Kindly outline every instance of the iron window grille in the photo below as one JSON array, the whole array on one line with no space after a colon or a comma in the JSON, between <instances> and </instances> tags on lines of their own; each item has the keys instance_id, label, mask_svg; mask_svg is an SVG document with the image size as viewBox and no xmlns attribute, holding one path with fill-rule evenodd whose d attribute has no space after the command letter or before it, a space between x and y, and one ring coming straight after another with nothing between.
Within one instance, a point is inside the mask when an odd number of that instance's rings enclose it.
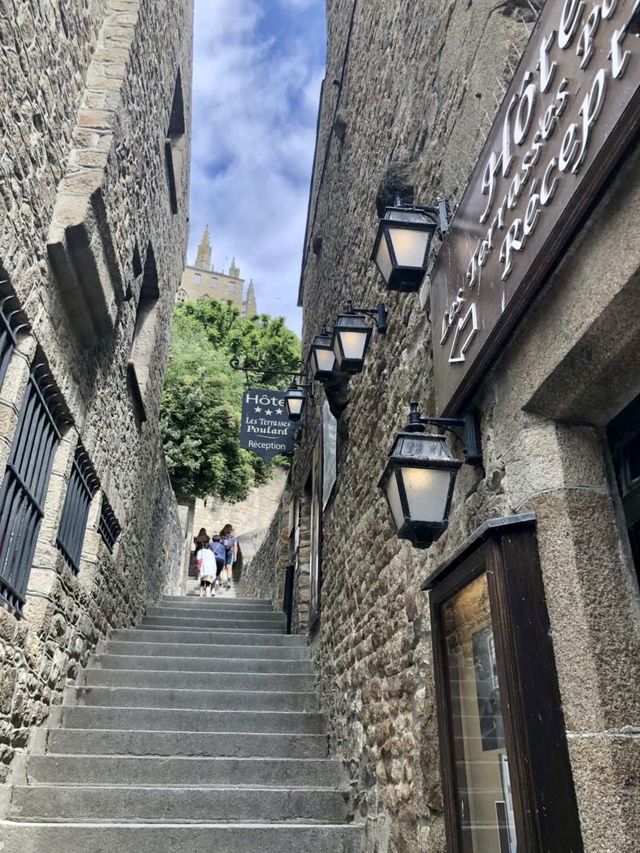
<instances>
[{"instance_id":1,"label":"iron window grille","mask_svg":"<svg viewBox=\"0 0 640 853\"><path fill-rule=\"evenodd\" d=\"M70 567L77 575L79 571L82 548L91 501L99 486L99 482L86 451L80 442L78 443L75 452L68 486L59 527L56 544Z\"/></svg>"},{"instance_id":2,"label":"iron window grille","mask_svg":"<svg viewBox=\"0 0 640 853\"><path fill-rule=\"evenodd\" d=\"M11 302L17 302L16 298L11 290L7 290L7 282L0 282L0 387L4 380L11 356L16 343L17 334L22 330L28 328L28 324L20 308L11 309Z\"/></svg>"},{"instance_id":3,"label":"iron window grille","mask_svg":"<svg viewBox=\"0 0 640 853\"><path fill-rule=\"evenodd\" d=\"M20 617L24 606L26 590L41 522L55 451L60 440L62 426L71 419L45 363L37 359L32 366L0 492L0 599Z\"/></svg>"},{"instance_id":4,"label":"iron window grille","mask_svg":"<svg viewBox=\"0 0 640 853\"><path fill-rule=\"evenodd\" d=\"M112 554L116 542L122 530L115 514L107 498L103 495L99 525L99 532L105 544Z\"/></svg>"}]
</instances>

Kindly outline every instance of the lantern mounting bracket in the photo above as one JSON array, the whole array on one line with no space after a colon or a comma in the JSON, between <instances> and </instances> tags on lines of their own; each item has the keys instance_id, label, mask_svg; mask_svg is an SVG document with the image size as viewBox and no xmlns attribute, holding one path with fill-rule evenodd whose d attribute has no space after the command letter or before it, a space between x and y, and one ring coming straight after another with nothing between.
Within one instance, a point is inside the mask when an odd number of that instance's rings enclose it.
<instances>
[{"instance_id":1,"label":"lantern mounting bracket","mask_svg":"<svg viewBox=\"0 0 640 853\"><path fill-rule=\"evenodd\" d=\"M437 198L435 205L425 205L405 204L400 197L396 197L395 203L395 207L402 208L407 211L411 211L422 212L433 218L437 224L437 230L441 237L449 233L451 214L451 209L448 200L442 197Z\"/></svg>"},{"instance_id":2,"label":"lantern mounting bracket","mask_svg":"<svg viewBox=\"0 0 640 853\"><path fill-rule=\"evenodd\" d=\"M478 419L475 412L469 411L459 418L424 417L420 414L418 402L412 401L410 405L409 422L405 428L405 432L424 432L426 425L431 425L462 438L464 446L465 463L474 466L479 466L483 465L481 446L481 437Z\"/></svg>"},{"instance_id":3,"label":"lantern mounting bracket","mask_svg":"<svg viewBox=\"0 0 640 853\"><path fill-rule=\"evenodd\" d=\"M271 377L287 377L292 381L298 377L302 378L306 376L306 366L301 362L298 366L298 370L271 370L267 362L263 359L256 361L241 360L239 356L233 356L229 363L233 370L244 372L247 388L251 383L251 374L267 374Z\"/></svg>"},{"instance_id":4,"label":"lantern mounting bracket","mask_svg":"<svg viewBox=\"0 0 640 853\"><path fill-rule=\"evenodd\" d=\"M381 334L385 334L388 327L388 312L384 303L380 303L376 308L366 308L354 307L351 300L348 300L345 309L346 314L358 315L363 315L374 319L377 332Z\"/></svg>"}]
</instances>

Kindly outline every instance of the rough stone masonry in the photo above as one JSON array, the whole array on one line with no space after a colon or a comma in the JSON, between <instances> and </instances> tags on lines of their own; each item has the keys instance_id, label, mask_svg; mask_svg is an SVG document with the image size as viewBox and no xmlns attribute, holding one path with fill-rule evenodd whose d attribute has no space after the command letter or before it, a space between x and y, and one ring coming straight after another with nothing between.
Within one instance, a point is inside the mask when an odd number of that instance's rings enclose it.
<instances>
[{"instance_id":1,"label":"rough stone masonry","mask_svg":"<svg viewBox=\"0 0 640 853\"><path fill-rule=\"evenodd\" d=\"M638 733L640 729L638 592L609 463L603 451L602 425L637 393L637 281L640 257L636 229L639 192L637 153L625 161L597 209L477 393L474 404L481 414L484 469L464 467L458 477L448 531L425 553L396 538L378 482L393 437L406 421L409 400L419 400L424 413L434 412L428 282L419 295L383 293L381 280L370 259L381 204L392 203L395 192L429 205L441 194L455 204L460 198L543 3L489 0L393 3L328 0L328 71L322 97L301 282L304 354L323 323L331 323L349 298L362 307L385 301L391 318L387 336L373 339L363 372L341 389L336 486L322 516L320 612L311 637L324 702L332 723L332 745L350 769L360 814L367 819L367 853L443 853L446 846L428 597L419 587L429 574L487 519L529 511L537 513L539 551L584 846L589 853L633 853L640 830ZM294 562L303 600L294 602L294 625L305 632L309 568L309 484L322 416L323 391L309 405L284 502L262 550L242 580L246 587L281 590L284 565Z\"/></svg>"},{"instance_id":2,"label":"rough stone masonry","mask_svg":"<svg viewBox=\"0 0 640 853\"><path fill-rule=\"evenodd\" d=\"M10 608L0 609L0 756L5 770L16 750L24 747L31 727L43 720L65 684L109 627L134 624L147 603L173 587L180 564L181 537L175 500L168 481L158 429L159 402L170 334L172 309L184 262L187 237L192 17L191 0L163 4L149 0L66 0L60 3L1 1L0 6L0 121L2 144L0 163L0 276L4 309L20 319L0 390L0 477L10 454L32 363L40 364L67 415L55 453L21 619ZM72 569L57 546L60 521L77 443L81 443L101 484L91 502L79 566ZM110 552L103 533L105 499L123 531Z\"/></svg>"}]
</instances>

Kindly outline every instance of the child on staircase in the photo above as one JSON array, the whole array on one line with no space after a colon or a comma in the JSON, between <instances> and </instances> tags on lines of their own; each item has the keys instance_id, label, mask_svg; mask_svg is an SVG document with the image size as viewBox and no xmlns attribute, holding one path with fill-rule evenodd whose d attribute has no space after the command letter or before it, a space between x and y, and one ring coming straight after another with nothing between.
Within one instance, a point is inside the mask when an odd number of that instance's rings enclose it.
<instances>
[{"instance_id":1,"label":"child on staircase","mask_svg":"<svg viewBox=\"0 0 640 853\"><path fill-rule=\"evenodd\" d=\"M198 578L200 585L200 597L208 597L215 596L215 590L214 585L216 580L217 572L216 559L210 547L210 541L208 536L204 537L199 536L196 548L196 569Z\"/></svg>"}]
</instances>

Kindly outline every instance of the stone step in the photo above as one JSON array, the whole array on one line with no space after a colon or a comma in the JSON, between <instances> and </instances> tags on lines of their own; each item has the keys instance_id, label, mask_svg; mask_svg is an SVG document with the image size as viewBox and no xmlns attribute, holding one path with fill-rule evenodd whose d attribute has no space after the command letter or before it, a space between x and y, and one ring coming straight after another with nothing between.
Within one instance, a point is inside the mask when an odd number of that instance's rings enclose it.
<instances>
[{"instance_id":1,"label":"stone step","mask_svg":"<svg viewBox=\"0 0 640 853\"><path fill-rule=\"evenodd\" d=\"M142 643L146 642L159 643L186 643L194 646L209 645L227 646L231 645L264 647L269 646L294 647L306 648L306 638L274 632L254 631L235 631L225 630L209 631L201 629L166 629L150 628L135 628L117 629L113 631L108 642L119 641Z\"/></svg>"},{"instance_id":2,"label":"stone step","mask_svg":"<svg viewBox=\"0 0 640 853\"><path fill-rule=\"evenodd\" d=\"M307 645L255 644L230 644L228 635L223 642L215 644L202 644L183 642L168 642L160 640L132 641L108 640L102 649L102 653L121 655L133 654L146 656L197 657L208 659L269 659L307 661L311 658Z\"/></svg>"},{"instance_id":3,"label":"stone step","mask_svg":"<svg viewBox=\"0 0 640 853\"><path fill-rule=\"evenodd\" d=\"M314 712L270 711L234 711L231 715L228 711L118 707L74 706L64 705L52 706L50 714L50 725L68 728L97 729L111 729L147 731L227 732L230 726L237 732L264 733L325 734L326 724L323 714Z\"/></svg>"},{"instance_id":4,"label":"stone step","mask_svg":"<svg viewBox=\"0 0 640 853\"><path fill-rule=\"evenodd\" d=\"M106 853L111 850L120 853L300 853L307 850L316 853L363 853L363 831L359 825L288 824L274 823L270 824L250 823L220 824L202 823L187 825L150 823L146 824L57 823L9 822L0 822L0 831L5 853Z\"/></svg>"},{"instance_id":5,"label":"stone step","mask_svg":"<svg viewBox=\"0 0 640 853\"><path fill-rule=\"evenodd\" d=\"M235 607L252 608L268 607L271 611L274 608L270 599L259 599L236 597L232 598L218 597L214 599L203 599L194 594L184 596L164 596L159 603L163 606L172 605L183 607L188 607L197 605L214 606L220 605L231 608Z\"/></svg>"},{"instance_id":6,"label":"stone step","mask_svg":"<svg viewBox=\"0 0 640 853\"><path fill-rule=\"evenodd\" d=\"M186 632L205 632L210 631L224 634L243 635L251 635L256 633L274 635L286 635L283 626L269 623L256 622L244 626L236 624L225 624L219 621L207 620L207 624L188 623L180 624L150 618L150 622L143 619L135 626L135 630L156 630Z\"/></svg>"},{"instance_id":7,"label":"stone step","mask_svg":"<svg viewBox=\"0 0 640 853\"><path fill-rule=\"evenodd\" d=\"M44 749L56 754L92 754L201 756L251 758L249 757L307 759L312 758L325 758L329 755L327 735L258 733L230 731L217 732L185 731L132 731L71 729L53 728L47 731ZM235 725L233 718L227 725Z\"/></svg>"},{"instance_id":8,"label":"stone step","mask_svg":"<svg viewBox=\"0 0 640 853\"><path fill-rule=\"evenodd\" d=\"M263 630L284 633L285 618L275 615L266 615L259 619L250 620L243 617L211 616L203 617L198 614L192 617L184 616L173 617L162 615L148 615L142 618L139 624L140 628L155 626L160 626L167 628L183 629L188 628L198 628L211 631L233 629L245 631Z\"/></svg>"},{"instance_id":9,"label":"stone step","mask_svg":"<svg viewBox=\"0 0 640 853\"><path fill-rule=\"evenodd\" d=\"M268 786L300 788L307 787L337 788L344 782L342 768L339 762L329 759L302 759L190 757L106 755L61 755L49 753L45 755L31 755L27 762L27 784L53 784L103 786L118 786L124 782L128 786L202 786L215 785L244 786Z\"/></svg>"},{"instance_id":10,"label":"stone step","mask_svg":"<svg viewBox=\"0 0 640 853\"><path fill-rule=\"evenodd\" d=\"M82 672L77 686L139 687L144 688L198 689L212 690L251 691L314 692L314 678L310 675L294 675L278 673L210 673L177 671L173 672L157 671L90 669Z\"/></svg>"},{"instance_id":11,"label":"stone step","mask_svg":"<svg viewBox=\"0 0 640 853\"><path fill-rule=\"evenodd\" d=\"M314 711L318 709L318 700L314 692L250 691L206 689L176 689L133 687L67 687L64 694L64 702L84 706L176 709L195 710L221 710L233 712L240 710Z\"/></svg>"},{"instance_id":12,"label":"stone step","mask_svg":"<svg viewBox=\"0 0 640 853\"><path fill-rule=\"evenodd\" d=\"M189 620L195 617L200 618L229 618L253 621L274 617L284 621L286 617L282 612L276 612L272 609L226 608L222 603L218 606L212 606L205 604L201 606L181 607L165 606L165 605L150 607L147 611L146 616L164 616L174 618L184 617Z\"/></svg>"},{"instance_id":13,"label":"stone step","mask_svg":"<svg viewBox=\"0 0 640 853\"><path fill-rule=\"evenodd\" d=\"M322 787L294 789L289 787L229 786L156 787L52 785L14 785L7 815L9 819L27 820L40 819L73 821L100 820L144 822L142 821L223 821L227 823L238 821L278 822L287 821L315 821L330 823L347 821L349 814L349 791ZM160 849L167 850L166 843Z\"/></svg>"},{"instance_id":14,"label":"stone step","mask_svg":"<svg viewBox=\"0 0 640 853\"><path fill-rule=\"evenodd\" d=\"M300 660L293 659L281 660L277 659L217 657L208 656L202 657L120 654L99 654L89 660L89 670L97 669L120 670L193 672L212 673L255 673L292 675L297 674L312 675L312 667L310 659Z\"/></svg>"}]
</instances>

